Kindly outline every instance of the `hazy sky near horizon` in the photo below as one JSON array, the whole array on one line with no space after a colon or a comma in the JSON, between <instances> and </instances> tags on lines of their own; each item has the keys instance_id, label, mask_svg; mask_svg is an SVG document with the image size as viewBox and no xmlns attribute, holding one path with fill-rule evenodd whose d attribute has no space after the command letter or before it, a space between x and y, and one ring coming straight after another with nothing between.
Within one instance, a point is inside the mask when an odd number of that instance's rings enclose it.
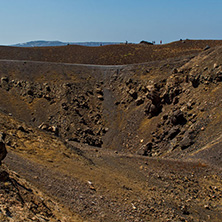
<instances>
[{"instance_id":1,"label":"hazy sky near horizon","mask_svg":"<svg viewBox=\"0 0 222 222\"><path fill-rule=\"evenodd\" d=\"M0 41L0 45L12 44L36 40L56 40L70 42L99 41L120 41L139 42L143 40L159 42L161 39L164 43L182 39L222 39L222 0L136 0L54 0L0 0L0 24L1 30Z\"/></svg>"}]
</instances>

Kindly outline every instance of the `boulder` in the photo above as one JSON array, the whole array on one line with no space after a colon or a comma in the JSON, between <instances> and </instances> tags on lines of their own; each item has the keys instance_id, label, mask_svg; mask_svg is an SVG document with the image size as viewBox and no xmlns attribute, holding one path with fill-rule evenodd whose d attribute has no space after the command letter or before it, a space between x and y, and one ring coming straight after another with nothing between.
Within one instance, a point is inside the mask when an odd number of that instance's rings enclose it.
<instances>
[{"instance_id":1,"label":"boulder","mask_svg":"<svg viewBox=\"0 0 222 222\"><path fill-rule=\"evenodd\" d=\"M191 82L193 87L196 88L199 86L200 82L200 75L195 75L197 76L190 75L189 78L190 82Z\"/></svg>"},{"instance_id":2,"label":"boulder","mask_svg":"<svg viewBox=\"0 0 222 222\"><path fill-rule=\"evenodd\" d=\"M181 140L179 146L180 144L181 149L184 149L188 147L193 144L193 140L190 138L191 137L187 135Z\"/></svg>"},{"instance_id":3,"label":"boulder","mask_svg":"<svg viewBox=\"0 0 222 222\"><path fill-rule=\"evenodd\" d=\"M175 105L179 103L179 97L174 97L172 103L173 101L173 105Z\"/></svg>"},{"instance_id":4,"label":"boulder","mask_svg":"<svg viewBox=\"0 0 222 222\"><path fill-rule=\"evenodd\" d=\"M142 40L140 43L140 44L153 45L153 43L151 42L147 42L149 41Z\"/></svg>"},{"instance_id":5,"label":"boulder","mask_svg":"<svg viewBox=\"0 0 222 222\"><path fill-rule=\"evenodd\" d=\"M180 131L179 127L177 126L175 126L171 128L168 133L168 138L171 139L172 139L177 136Z\"/></svg>"},{"instance_id":6,"label":"boulder","mask_svg":"<svg viewBox=\"0 0 222 222\"><path fill-rule=\"evenodd\" d=\"M158 110L156 106L149 101L146 106L145 109L145 113L148 117L149 118L153 117L154 116L158 115Z\"/></svg>"},{"instance_id":7,"label":"boulder","mask_svg":"<svg viewBox=\"0 0 222 222\"><path fill-rule=\"evenodd\" d=\"M138 155L147 156L152 156L152 152L151 154L152 148L152 143L150 142L148 143L147 144L142 146L137 152Z\"/></svg>"},{"instance_id":8,"label":"boulder","mask_svg":"<svg viewBox=\"0 0 222 222\"><path fill-rule=\"evenodd\" d=\"M130 96L134 98L132 99L137 99L137 92L133 89L132 88L129 92Z\"/></svg>"},{"instance_id":9,"label":"boulder","mask_svg":"<svg viewBox=\"0 0 222 222\"><path fill-rule=\"evenodd\" d=\"M162 96L163 102L169 104L171 104L173 102L175 106L176 102L177 104L179 99L177 96L181 93L181 88L178 86L174 86L172 87L168 87L164 92Z\"/></svg>"},{"instance_id":10,"label":"boulder","mask_svg":"<svg viewBox=\"0 0 222 222\"><path fill-rule=\"evenodd\" d=\"M181 125L185 124L187 121L185 117L184 116L183 112L179 109L175 111L174 111L171 117L171 123L174 125L180 124Z\"/></svg>"},{"instance_id":11,"label":"boulder","mask_svg":"<svg viewBox=\"0 0 222 222\"><path fill-rule=\"evenodd\" d=\"M144 99L142 97L138 97L135 102L136 102L137 107L138 106L144 103Z\"/></svg>"},{"instance_id":12,"label":"boulder","mask_svg":"<svg viewBox=\"0 0 222 222\"><path fill-rule=\"evenodd\" d=\"M154 105L159 105L161 100L159 92L155 89L154 89L147 94L147 98L151 100Z\"/></svg>"},{"instance_id":13,"label":"boulder","mask_svg":"<svg viewBox=\"0 0 222 222\"><path fill-rule=\"evenodd\" d=\"M5 170L1 169L0 170L0 182L4 182L8 180L9 176L9 175Z\"/></svg>"},{"instance_id":14,"label":"boulder","mask_svg":"<svg viewBox=\"0 0 222 222\"><path fill-rule=\"evenodd\" d=\"M102 147L103 142L101 138L98 138L91 135L85 135L83 139L83 143L89 144L89 145L98 147Z\"/></svg>"}]
</instances>

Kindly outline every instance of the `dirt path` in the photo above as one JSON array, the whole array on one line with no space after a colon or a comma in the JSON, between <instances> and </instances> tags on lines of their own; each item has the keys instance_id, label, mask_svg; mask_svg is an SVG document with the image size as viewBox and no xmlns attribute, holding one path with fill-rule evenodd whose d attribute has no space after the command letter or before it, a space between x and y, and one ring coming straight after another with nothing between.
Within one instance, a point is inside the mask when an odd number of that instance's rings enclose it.
<instances>
[{"instance_id":1,"label":"dirt path","mask_svg":"<svg viewBox=\"0 0 222 222\"><path fill-rule=\"evenodd\" d=\"M222 195L221 172L210 168L205 165L198 163L163 160L116 155L108 152L100 152L95 149L85 149L82 153L92 160L92 164L86 164L82 165L74 160L68 163L41 163L23 157L19 154L10 152L5 161L9 168L13 170L33 184L33 185L69 208L75 213L82 216L86 221L166 221L166 219L170 219L174 221L179 221L185 219L189 221L199 219L203 221L211 218L215 221L220 221L222 217L221 211L222 207L221 203Z\"/></svg>"},{"instance_id":2,"label":"dirt path","mask_svg":"<svg viewBox=\"0 0 222 222\"><path fill-rule=\"evenodd\" d=\"M104 70L117 69L115 70L121 69L125 67L127 67L130 65L102 65L86 64L82 64L66 63L49 62L38 61L22 60L14 60L0 59L0 62L3 63L23 63L41 64L58 65L71 66L80 67L84 67L100 69L106 69Z\"/></svg>"}]
</instances>

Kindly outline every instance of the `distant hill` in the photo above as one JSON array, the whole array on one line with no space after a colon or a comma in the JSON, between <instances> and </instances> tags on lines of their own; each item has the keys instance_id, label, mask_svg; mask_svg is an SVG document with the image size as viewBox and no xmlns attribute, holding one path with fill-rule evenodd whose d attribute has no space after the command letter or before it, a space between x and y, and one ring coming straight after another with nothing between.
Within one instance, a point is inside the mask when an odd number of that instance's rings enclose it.
<instances>
[{"instance_id":1,"label":"distant hill","mask_svg":"<svg viewBox=\"0 0 222 222\"><path fill-rule=\"evenodd\" d=\"M39 47L56 46L64 46L69 44L72 45L93 46L92 47L104 45L109 45L120 44L120 42L70 42L52 41L48 41L41 40L37 41L30 41L30 42L15 44L11 46L22 47Z\"/></svg>"},{"instance_id":2,"label":"distant hill","mask_svg":"<svg viewBox=\"0 0 222 222\"><path fill-rule=\"evenodd\" d=\"M141 44L130 44L108 45L101 47L83 47L79 45L60 46L42 47L14 47L0 46L0 59L17 60L28 60L37 61L67 63L87 64L112 65L118 65L140 63L144 63L152 61L157 61L169 58L182 56L200 52L204 50L207 46L209 47L222 46L222 40L186 40L184 41L180 41L174 42L167 44L157 45ZM34 46L32 43L30 46ZM104 42L101 44L105 44Z\"/></svg>"}]
</instances>

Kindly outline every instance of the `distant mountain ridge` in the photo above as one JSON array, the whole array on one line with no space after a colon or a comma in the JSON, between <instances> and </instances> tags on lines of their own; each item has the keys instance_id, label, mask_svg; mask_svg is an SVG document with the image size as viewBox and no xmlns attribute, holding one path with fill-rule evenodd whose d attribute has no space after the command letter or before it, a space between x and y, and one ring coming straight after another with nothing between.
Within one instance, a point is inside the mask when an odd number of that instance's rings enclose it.
<instances>
[{"instance_id":1,"label":"distant mountain ridge","mask_svg":"<svg viewBox=\"0 0 222 222\"><path fill-rule=\"evenodd\" d=\"M22 47L39 47L56 46L75 45L90 46L94 47L93 46L110 45L119 44L122 42L70 42L52 41L48 41L41 40L37 41L31 41L24 43L20 43L11 45L11 46Z\"/></svg>"}]
</instances>

